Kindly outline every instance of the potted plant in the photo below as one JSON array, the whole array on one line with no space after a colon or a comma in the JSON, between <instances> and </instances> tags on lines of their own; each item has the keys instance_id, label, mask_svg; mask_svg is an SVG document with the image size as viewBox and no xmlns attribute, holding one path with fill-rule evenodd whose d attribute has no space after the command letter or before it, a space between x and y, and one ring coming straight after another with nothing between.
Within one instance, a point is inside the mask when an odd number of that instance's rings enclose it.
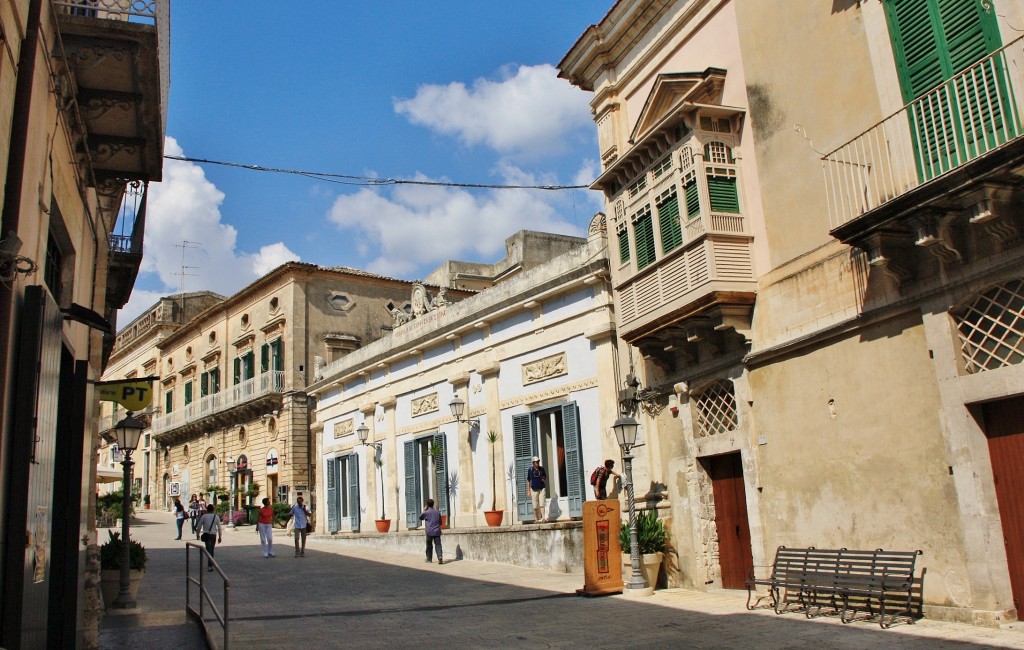
<instances>
[{"instance_id":1,"label":"potted plant","mask_svg":"<svg viewBox=\"0 0 1024 650\"><path fill-rule=\"evenodd\" d=\"M282 502L273 502L272 507L274 512L273 517L273 524L282 528L286 527L288 518L290 513L290 505Z\"/></svg>"},{"instance_id":2,"label":"potted plant","mask_svg":"<svg viewBox=\"0 0 1024 650\"><path fill-rule=\"evenodd\" d=\"M636 520L638 544L638 549L641 556L641 563L647 583L652 589L656 586L668 539L668 534L663 523L658 517L654 510L648 510L637 513ZM631 573L630 538L630 530L627 523L622 523L620 530L620 542L623 554L624 575Z\"/></svg>"},{"instance_id":3,"label":"potted plant","mask_svg":"<svg viewBox=\"0 0 1024 650\"><path fill-rule=\"evenodd\" d=\"M108 540L100 546L101 578L101 591L106 607L110 607L116 598L120 591L121 545L120 533L108 530ZM129 592L133 600L136 598L140 582L145 571L147 556L145 548L138 542L129 538L129 555L130 583Z\"/></svg>"},{"instance_id":4,"label":"potted plant","mask_svg":"<svg viewBox=\"0 0 1024 650\"><path fill-rule=\"evenodd\" d=\"M144 509L149 510L151 506L151 497L148 493L143 497Z\"/></svg>"},{"instance_id":5,"label":"potted plant","mask_svg":"<svg viewBox=\"0 0 1024 650\"><path fill-rule=\"evenodd\" d=\"M503 510L497 510L496 505L496 479L495 456L495 444L498 438L498 433L493 430L489 430L487 434L487 440L490 444L492 464L492 508L484 513L488 525L493 527L501 525L503 518Z\"/></svg>"},{"instance_id":6,"label":"potted plant","mask_svg":"<svg viewBox=\"0 0 1024 650\"><path fill-rule=\"evenodd\" d=\"M386 517L385 508L383 469L382 471L383 461L378 455L374 457L374 464L378 469L380 482L381 498L381 517L375 521L376 528L378 532L383 533L389 532L391 524L391 520Z\"/></svg>"}]
</instances>

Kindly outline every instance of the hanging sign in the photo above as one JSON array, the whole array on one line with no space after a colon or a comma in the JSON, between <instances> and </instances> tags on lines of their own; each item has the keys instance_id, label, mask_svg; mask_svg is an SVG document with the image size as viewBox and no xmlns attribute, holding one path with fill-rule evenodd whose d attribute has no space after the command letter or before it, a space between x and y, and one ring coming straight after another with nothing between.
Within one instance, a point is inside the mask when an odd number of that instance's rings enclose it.
<instances>
[{"instance_id":1,"label":"hanging sign","mask_svg":"<svg viewBox=\"0 0 1024 650\"><path fill-rule=\"evenodd\" d=\"M152 382L158 377L147 377L130 379L99 382L95 382L100 400L115 402L122 405L127 410L136 412L144 409L152 403Z\"/></svg>"}]
</instances>

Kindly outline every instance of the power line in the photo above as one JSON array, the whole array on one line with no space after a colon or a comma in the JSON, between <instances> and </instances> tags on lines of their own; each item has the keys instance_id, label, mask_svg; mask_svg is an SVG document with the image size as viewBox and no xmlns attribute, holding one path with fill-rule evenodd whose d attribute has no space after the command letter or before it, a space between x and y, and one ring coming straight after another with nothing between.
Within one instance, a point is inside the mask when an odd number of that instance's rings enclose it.
<instances>
[{"instance_id":1,"label":"power line","mask_svg":"<svg viewBox=\"0 0 1024 650\"><path fill-rule=\"evenodd\" d=\"M562 190L588 189L588 185L509 185L464 183L386 178L377 178L331 173L276 168L247 164L164 154L166 159L203 164L218 165L256 171L296 175L332 183L359 186L414 185L483 189L517 189Z\"/></svg>"}]
</instances>

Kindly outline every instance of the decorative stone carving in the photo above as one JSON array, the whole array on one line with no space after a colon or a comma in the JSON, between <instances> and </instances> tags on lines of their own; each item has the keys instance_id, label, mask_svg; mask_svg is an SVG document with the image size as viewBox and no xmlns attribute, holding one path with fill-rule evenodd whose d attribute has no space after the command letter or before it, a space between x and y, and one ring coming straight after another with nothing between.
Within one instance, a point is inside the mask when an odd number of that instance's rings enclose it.
<instances>
[{"instance_id":1,"label":"decorative stone carving","mask_svg":"<svg viewBox=\"0 0 1024 650\"><path fill-rule=\"evenodd\" d=\"M354 431L354 420L352 419L342 421L334 423L333 436L335 439L340 438L346 435L351 435Z\"/></svg>"},{"instance_id":2,"label":"decorative stone carving","mask_svg":"<svg viewBox=\"0 0 1024 650\"><path fill-rule=\"evenodd\" d=\"M560 353L533 362L522 364L522 381L523 385L534 383L550 378L567 374L567 361L565 353Z\"/></svg>"},{"instance_id":3,"label":"decorative stone carving","mask_svg":"<svg viewBox=\"0 0 1024 650\"><path fill-rule=\"evenodd\" d=\"M411 403L411 408L412 416L418 416L437 411L438 409L438 393L432 393L432 394L413 399Z\"/></svg>"},{"instance_id":4,"label":"decorative stone carving","mask_svg":"<svg viewBox=\"0 0 1024 650\"><path fill-rule=\"evenodd\" d=\"M438 293L432 297L427 290L425 285L417 281L413 283L410 305L411 312L408 312L390 302L386 307L394 319L393 327L396 328L417 318L450 304L446 296L447 289L439 286Z\"/></svg>"}]
</instances>

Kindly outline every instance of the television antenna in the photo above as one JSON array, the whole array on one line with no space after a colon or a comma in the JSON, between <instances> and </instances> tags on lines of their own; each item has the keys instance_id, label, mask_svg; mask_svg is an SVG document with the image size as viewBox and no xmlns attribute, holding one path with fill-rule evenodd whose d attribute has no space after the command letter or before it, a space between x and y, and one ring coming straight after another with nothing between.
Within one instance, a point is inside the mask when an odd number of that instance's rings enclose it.
<instances>
[{"instance_id":1,"label":"television antenna","mask_svg":"<svg viewBox=\"0 0 1024 650\"><path fill-rule=\"evenodd\" d=\"M201 267L186 265L185 257L187 249L201 249L201 243L185 240L174 246L180 248L182 253L181 270L173 274L179 277L179 293L181 304L182 318L184 318L185 298L185 277L197 277L197 274L187 272L191 270L197 269Z\"/></svg>"}]
</instances>

